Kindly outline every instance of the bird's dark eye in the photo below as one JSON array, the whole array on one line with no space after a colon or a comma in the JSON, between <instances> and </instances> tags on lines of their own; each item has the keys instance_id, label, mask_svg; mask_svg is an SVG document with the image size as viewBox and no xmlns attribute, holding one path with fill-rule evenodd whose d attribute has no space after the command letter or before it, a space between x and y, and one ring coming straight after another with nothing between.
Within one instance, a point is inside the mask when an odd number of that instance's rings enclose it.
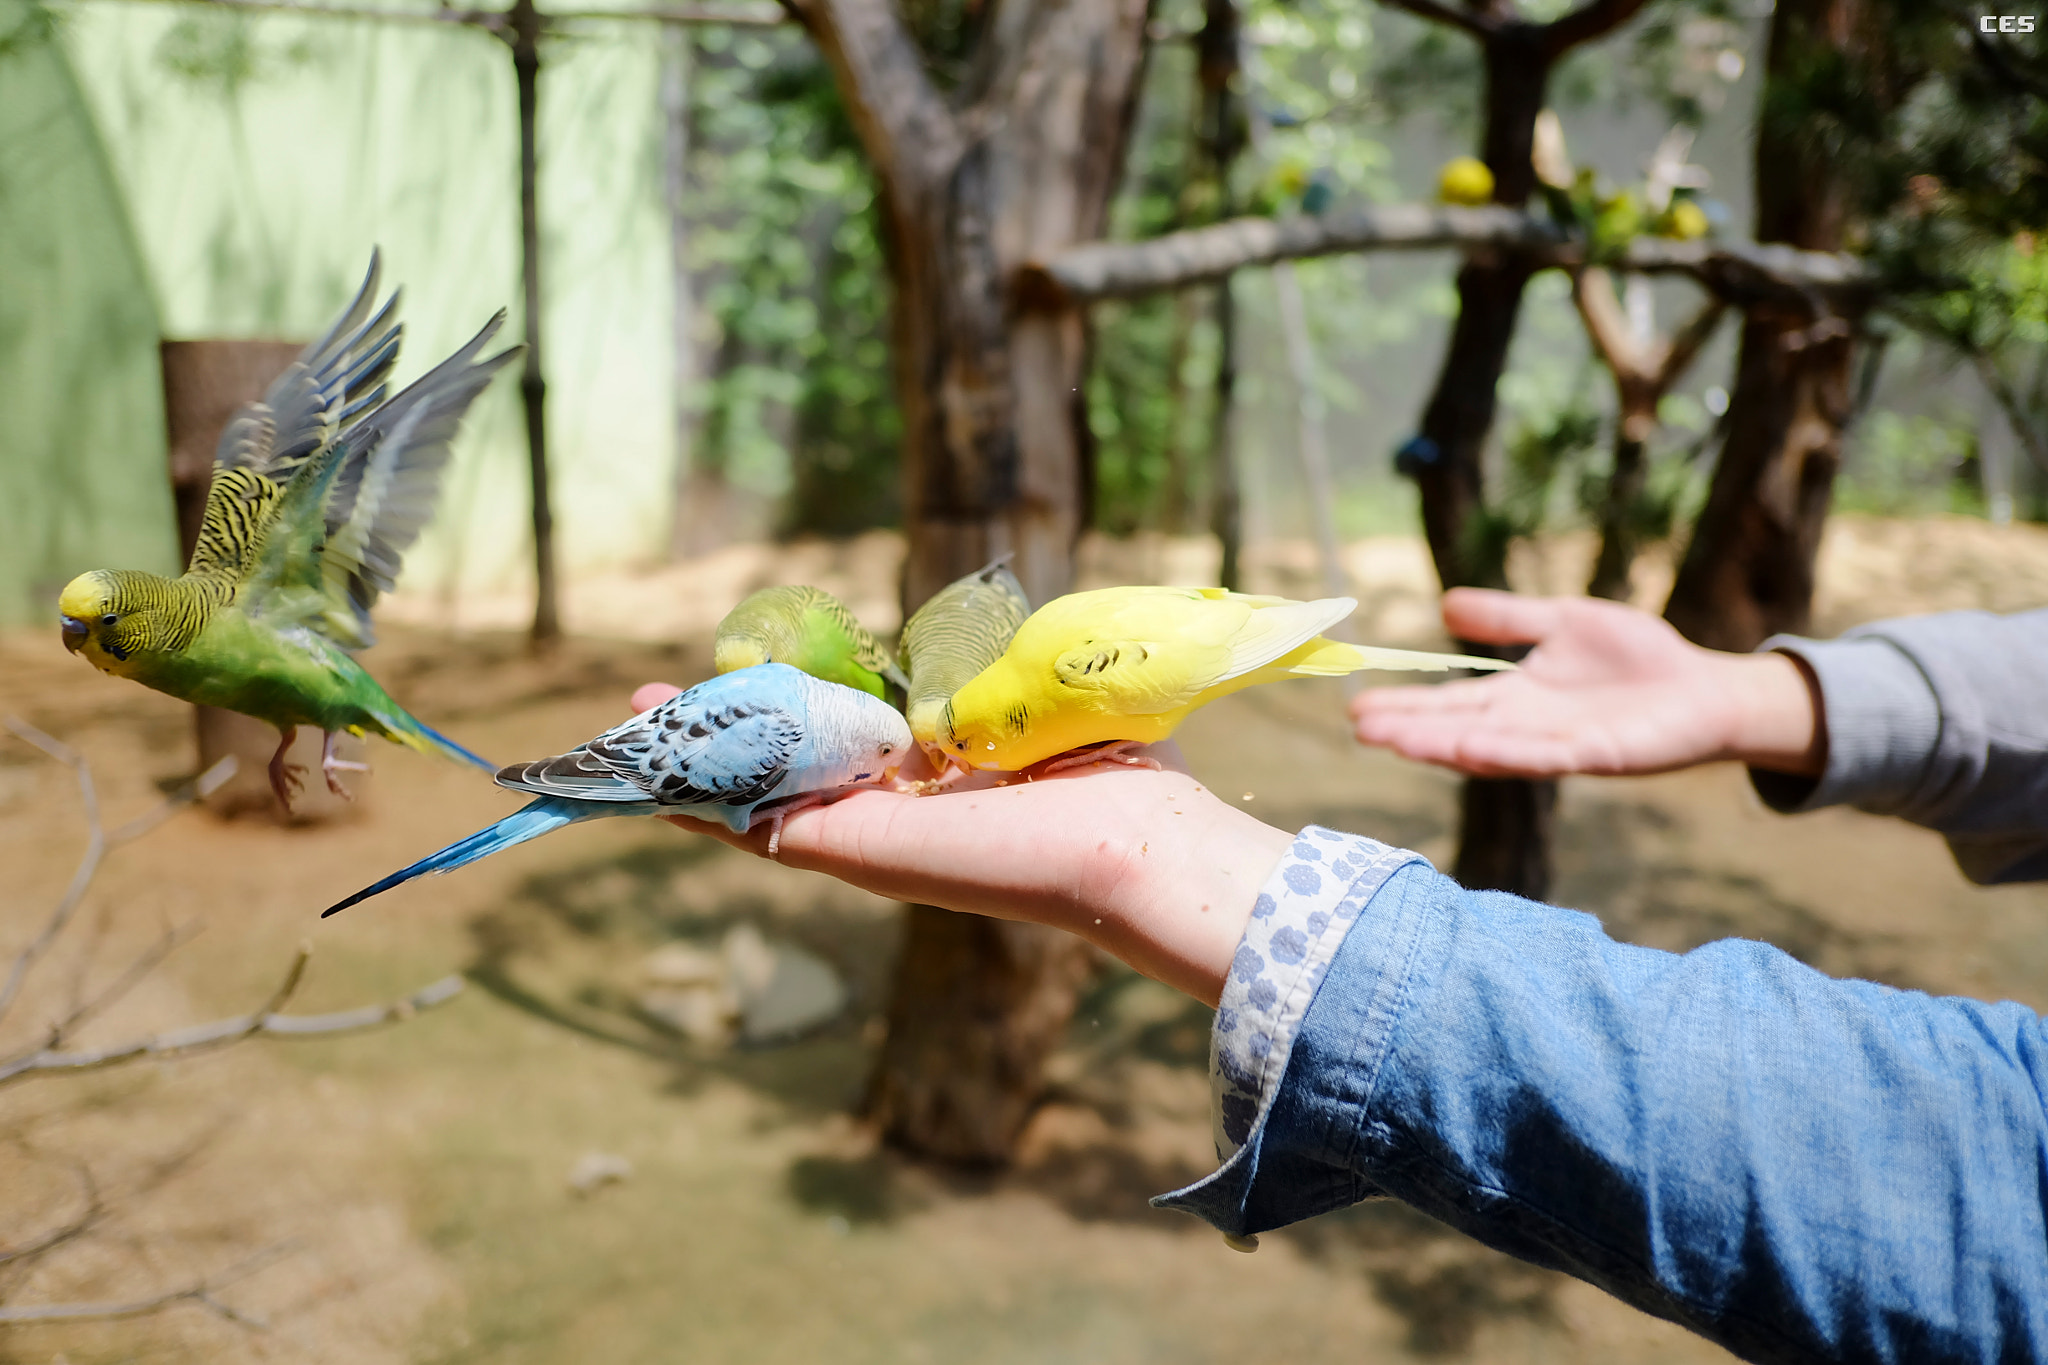
<instances>
[{"instance_id":1,"label":"bird's dark eye","mask_svg":"<svg viewBox=\"0 0 2048 1365\"><path fill-rule=\"evenodd\" d=\"M116 624L118 620L118 614L112 613L108 613L101 618L101 624L107 626L111 626Z\"/></svg>"},{"instance_id":2,"label":"bird's dark eye","mask_svg":"<svg viewBox=\"0 0 2048 1365\"><path fill-rule=\"evenodd\" d=\"M958 751L965 752L967 748L965 741L956 741L956 748Z\"/></svg>"},{"instance_id":3,"label":"bird's dark eye","mask_svg":"<svg viewBox=\"0 0 2048 1365\"><path fill-rule=\"evenodd\" d=\"M880 749L881 756L887 756L893 753L893 745L883 744Z\"/></svg>"}]
</instances>

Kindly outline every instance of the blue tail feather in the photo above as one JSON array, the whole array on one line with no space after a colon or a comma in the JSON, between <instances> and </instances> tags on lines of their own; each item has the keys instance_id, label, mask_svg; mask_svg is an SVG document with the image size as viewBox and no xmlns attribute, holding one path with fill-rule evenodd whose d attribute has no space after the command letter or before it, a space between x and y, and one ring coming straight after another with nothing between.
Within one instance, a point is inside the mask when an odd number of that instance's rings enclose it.
<instances>
[{"instance_id":1,"label":"blue tail feather","mask_svg":"<svg viewBox=\"0 0 2048 1365\"><path fill-rule=\"evenodd\" d=\"M420 876L447 872L467 865L502 850L533 839L569 823L601 815L637 813L638 807L620 807L609 810L593 808L593 804L556 798L540 798L490 826L448 846L350 896L322 912L324 918Z\"/></svg>"}]
</instances>

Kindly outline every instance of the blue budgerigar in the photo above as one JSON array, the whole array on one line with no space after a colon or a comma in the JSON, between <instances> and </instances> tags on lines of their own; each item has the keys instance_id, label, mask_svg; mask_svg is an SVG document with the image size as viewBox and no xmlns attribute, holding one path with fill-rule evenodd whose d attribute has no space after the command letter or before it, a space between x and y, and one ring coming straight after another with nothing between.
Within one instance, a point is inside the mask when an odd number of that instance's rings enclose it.
<instances>
[{"instance_id":1,"label":"blue budgerigar","mask_svg":"<svg viewBox=\"0 0 2048 1365\"><path fill-rule=\"evenodd\" d=\"M700 683L565 754L503 768L495 778L500 785L538 797L510 816L352 895L322 913L327 916L424 874L447 872L574 822L618 816L678 813L721 822L742 833L760 818L774 821L769 853L775 854L784 816L848 788L891 781L914 742L903 716L885 702L855 689L819 680L785 664L767 663L720 675Z\"/></svg>"}]
</instances>

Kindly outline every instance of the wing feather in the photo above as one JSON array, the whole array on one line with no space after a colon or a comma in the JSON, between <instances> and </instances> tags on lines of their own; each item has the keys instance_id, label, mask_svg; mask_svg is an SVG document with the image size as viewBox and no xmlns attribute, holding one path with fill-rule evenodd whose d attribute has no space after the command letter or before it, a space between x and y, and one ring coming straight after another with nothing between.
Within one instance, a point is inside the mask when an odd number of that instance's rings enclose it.
<instances>
[{"instance_id":1,"label":"wing feather","mask_svg":"<svg viewBox=\"0 0 2048 1365\"><path fill-rule=\"evenodd\" d=\"M784 782L805 735L802 717L785 708L755 697L730 698L721 689L705 697L694 688L564 755L501 770L499 784L539 794L615 802L655 801L665 805L747 805L767 798Z\"/></svg>"},{"instance_id":2,"label":"wing feather","mask_svg":"<svg viewBox=\"0 0 2048 1365\"><path fill-rule=\"evenodd\" d=\"M406 553L432 515L454 437L471 402L519 349L515 347L479 361L480 354L505 321L502 310L471 341L406 389L346 426L320 457L302 468L288 487L250 575L252 610L297 620L349 649L365 648L375 640L369 613L379 595L393 587Z\"/></svg>"},{"instance_id":3,"label":"wing feather","mask_svg":"<svg viewBox=\"0 0 2048 1365\"><path fill-rule=\"evenodd\" d=\"M204 524L188 569L246 580L254 568L269 519L288 505L285 499L251 493L265 485L283 487L325 451L350 414L375 405L399 348L403 330L396 321L397 293L372 313L381 274L381 255L375 252L356 296L323 336L308 346L272 383L262 399L241 407L225 427L215 457L215 493L210 493ZM239 481L220 477L228 471L242 471Z\"/></svg>"}]
</instances>

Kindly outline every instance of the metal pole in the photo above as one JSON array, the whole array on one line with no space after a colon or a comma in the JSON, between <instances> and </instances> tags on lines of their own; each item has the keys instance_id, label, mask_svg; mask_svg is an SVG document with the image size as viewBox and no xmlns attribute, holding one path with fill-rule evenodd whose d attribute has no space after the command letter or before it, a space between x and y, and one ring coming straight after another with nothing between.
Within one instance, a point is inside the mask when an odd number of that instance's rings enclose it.
<instances>
[{"instance_id":1,"label":"metal pole","mask_svg":"<svg viewBox=\"0 0 2048 1365\"><path fill-rule=\"evenodd\" d=\"M529 451L536 600L530 640L539 647L559 638L560 628L544 410L546 385L543 377L540 248L537 200L537 85L542 19L532 0L516 0L508 12L519 99L520 127L520 178L525 348L520 386L524 404Z\"/></svg>"},{"instance_id":2,"label":"metal pole","mask_svg":"<svg viewBox=\"0 0 2048 1365\"><path fill-rule=\"evenodd\" d=\"M698 509L694 505L694 393L696 378L694 306L688 249L688 224L685 204L690 143L689 105L695 38L681 25L664 26L661 95L665 131L664 146L665 191L669 225L672 308L672 414L675 457L671 554L680 558L696 549Z\"/></svg>"}]
</instances>

